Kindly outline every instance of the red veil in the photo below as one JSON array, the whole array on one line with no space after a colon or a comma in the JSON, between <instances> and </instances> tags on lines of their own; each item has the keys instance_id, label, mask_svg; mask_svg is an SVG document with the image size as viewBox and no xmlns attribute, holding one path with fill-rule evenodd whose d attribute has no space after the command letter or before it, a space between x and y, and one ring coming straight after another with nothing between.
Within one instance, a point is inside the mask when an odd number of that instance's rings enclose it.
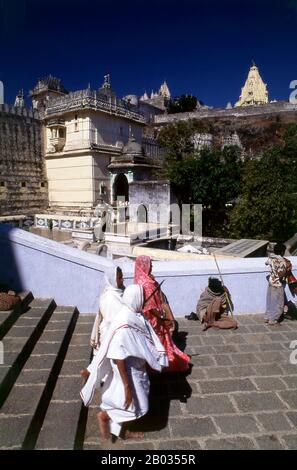
<instances>
[{"instance_id":1,"label":"red veil","mask_svg":"<svg viewBox=\"0 0 297 470\"><path fill-rule=\"evenodd\" d=\"M163 312L162 303L163 301L160 287L158 283L151 274L151 257L142 255L136 258L135 267L135 273L134 282L143 286L144 295L144 299L150 299L144 304L143 311L145 317L149 320L165 349L169 360L169 367L164 370L169 372L188 371L190 358L186 354L179 350L172 340L169 330L164 321L160 318ZM157 310L160 315L159 317L151 311Z\"/></svg>"},{"instance_id":2,"label":"red veil","mask_svg":"<svg viewBox=\"0 0 297 470\"><path fill-rule=\"evenodd\" d=\"M150 310L155 309L162 314L162 304L161 291L158 283L150 273L151 269L151 257L143 255L136 258L135 266L135 270L134 283L142 285L144 293L144 300L149 299L144 305L143 310L144 314Z\"/></svg>"}]
</instances>

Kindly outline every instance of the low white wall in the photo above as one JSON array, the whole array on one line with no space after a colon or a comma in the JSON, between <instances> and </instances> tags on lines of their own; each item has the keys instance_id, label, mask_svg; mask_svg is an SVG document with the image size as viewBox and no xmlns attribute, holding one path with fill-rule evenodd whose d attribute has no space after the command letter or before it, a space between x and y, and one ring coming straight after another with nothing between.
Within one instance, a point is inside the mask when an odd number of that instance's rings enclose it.
<instances>
[{"instance_id":1,"label":"low white wall","mask_svg":"<svg viewBox=\"0 0 297 470\"><path fill-rule=\"evenodd\" d=\"M161 262L157 261L153 262L153 272L158 282L165 281L162 287L170 302L173 311L176 316L182 316L196 310L196 304L201 293L207 285L209 276L219 277L217 268L214 260L199 260L197 261L173 261ZM250 258L220 259L216 258L223 276L224 283L230 291L234 305L234 314L249 314L264 313L265 309L267 284L266 277L268 273L268 269L265 265L266 258ZM293 271L296 277L297 257L289 257L293 265ZM287 286L286 291L288 299L294 301Z\"/></svg>"},{"instance_id":2,"label":"low white wall","mask_svg":"<svg viewBox=\"0 0 297 470\"><path fill-rule=\"evenodd\" d=\"M18 290L31 290L34 297L47 298L53 297L58 305L76 305L81 313L98 312L99 296L104 284L104 270L113 264L106 259L92 255L25 231L18 229L13 229L3 225L0 229L0 282L8 284Z\"/></svg>"},{"instance_id":3,"label":"low white wall","mask_svg":"<svg viewBox=\"0 0 297 470\"><path fill-rule=\"evenodd\" d=\"M0 224L0 282L9 284L23 290L31 290L35 297L47 298L53 297L58 305L76 305L81 313L97 313L99 299L104 283L104 270L113 264L109 260L87 253L78 250L19 229L13 229ZM209 276L218 276L217 270L214 260L200 260L191 261L153 261L153 273L159 282L166 279L162 287L169 300L175 315L179 317L194 311L200 294L207 284ZM218 262L223 275L224 281L231 293L235 307L235 314L263 313L265 309L267 283L266 278L268 272L265 263L266 258L237 258L235 259L219 259ZM124 272L126 286L133 282L134 262L125 262L120 264ZM296 276L297 257L290 257ZM287 288L288 300L293 300Z\"/></svg>"}]
</instances>

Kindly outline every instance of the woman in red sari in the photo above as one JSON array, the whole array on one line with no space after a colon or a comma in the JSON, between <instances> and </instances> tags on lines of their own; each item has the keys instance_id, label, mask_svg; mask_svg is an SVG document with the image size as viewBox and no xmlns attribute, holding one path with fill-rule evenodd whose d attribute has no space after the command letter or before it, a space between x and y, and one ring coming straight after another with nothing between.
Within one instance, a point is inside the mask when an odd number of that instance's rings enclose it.
<instances>
[{"instance_id":1,"label":"woman in red sari","mask_svg":"<svg viewBox=\"0 0 297 470\"><path fill-rule=\"evenodd\" d=\"M151 273L152 267L151 258L148 256L137 256L135 264L135 275L134 280L135 284L140 284L143 288L145 300L143 310L145 317L149 320L165 349L169 360L169 367L164 369L164 372L173 372L188 371L190 359L186 354L179 350L173 342L170 329L174 323L174 319L165 296L162 292L160 286ZM169 313L169 320L164 320L166 316L166 312Z\"/></svg>"}]
</instances>

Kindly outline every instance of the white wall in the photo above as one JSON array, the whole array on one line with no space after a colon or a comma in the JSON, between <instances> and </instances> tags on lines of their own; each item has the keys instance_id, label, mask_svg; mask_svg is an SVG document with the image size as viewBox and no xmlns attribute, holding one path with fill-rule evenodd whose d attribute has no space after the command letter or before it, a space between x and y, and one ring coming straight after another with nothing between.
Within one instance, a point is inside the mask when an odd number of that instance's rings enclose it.
<instances>
[{"instance_id":1,"label":"white wall","mask_svg":"<svg viewBox=\"0 0 297 470\"><path fill-rule=\"evenodd\" d=\"M7 226L0 224L0 257L1 263L0 282L10 282L14 287L18 284L24 289L31 290L35 297L53 297L59 305L76 305L81 313L97 312L100 292L102 291L104 270L112 265L111 261L78 250L18 229L11 229ZM153 273L159 282L166 279L162 287L169 300L176 317L183 316L195 310L197 301L208 280L208 276L217 276L217 269L213 260L200 260L198 261L166 261L153 263ZM263 313L265 309L265 301L267 288L265 258L219 259L219 264L226 284L230 290L235 307L235 314ZM128 262L121 264L126 279L125 284L129 286L133 281L134 264ZM297 264L297 257L290 257L296 276ZM288 292L289 301L293 299Z\"/></svg>"},{"instance_id":2,"label":"white wall","mask_svg":"<svg viewBox=\"0 0 297 470\"><path fill-rule=\"evenodd\" d=\"M68 206L91 207L93 206L93 200L94 196L93 191L93 159L92 155L79 155L77 156L68 156L63 158L59 157L46 159L46 168L48 180L49 200L50 205Z\"/></svg>"},{"instance_id":3,"label":"white wall","mask_svg":"<svg viewBox=\"0 0 297 470\"><path fill-rule=\"evenodd\" d=\"M137 142L141 143L142 137L142 132L143 126L129 120L118 117L104 113L98 113L92 112L90 119L90 124L92 127L92 131L91 133L93 142L99 145L116 145L117 141L127 142L129 137L129 126L131 126L131 131L133 135ZM121 136L120 128L122 128L122 134Z\"/></svg>"}]
</instances>

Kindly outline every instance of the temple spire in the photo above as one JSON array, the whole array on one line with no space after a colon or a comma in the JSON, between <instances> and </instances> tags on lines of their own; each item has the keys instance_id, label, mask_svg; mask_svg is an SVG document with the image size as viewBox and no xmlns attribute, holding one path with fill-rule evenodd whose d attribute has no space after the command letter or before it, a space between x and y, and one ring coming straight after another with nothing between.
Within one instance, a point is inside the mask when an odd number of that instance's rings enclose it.
<instances>
[{"instance_id":1,"label":"temple spire","mask_svg":"<svg viewBox=\"0 0 297 470\"><path fill-rule=\"evenodd\" d=\"M234 106L240 106L259 105L268 103L268 96L267 85L263 81L261 77L258 69L253 60L253 64L250 68L244 87L242 88L240 97L238 101Z\"/></svg>"},{"instance_id":2,"label":"temple spire","mask_svg":"<svg viewBox=\"0 0 297 470\"><path fill-rule=\"evenodd\" d=\"M165 98L166 98L170 99L171 95L167 84L165 80L164 80L163 84L161 84L159 91L159 95Z\"/></svg>"},{"instance_id":3,"label":"temple spire","mask_svg":"<svg viewBox=\"0 0 297 470\"><path fill-rule=\"evenodd\" d=\"M17 107L21 108L25 107L24 94L24 93L23 89L21 89L16 96L14 106Z\"/></svg>"},{"instance_id":4,"label":"temple spire","mask_svg":"<svg viewBox=\"0 0 297 470\"><path fill-rule=\"evenodd\" d=\"M109 73L105 75L104 76L104 82L102 86L102 88L109 89L111 88L110 78L110 74Z\"/></svg>"}]
</instances>

